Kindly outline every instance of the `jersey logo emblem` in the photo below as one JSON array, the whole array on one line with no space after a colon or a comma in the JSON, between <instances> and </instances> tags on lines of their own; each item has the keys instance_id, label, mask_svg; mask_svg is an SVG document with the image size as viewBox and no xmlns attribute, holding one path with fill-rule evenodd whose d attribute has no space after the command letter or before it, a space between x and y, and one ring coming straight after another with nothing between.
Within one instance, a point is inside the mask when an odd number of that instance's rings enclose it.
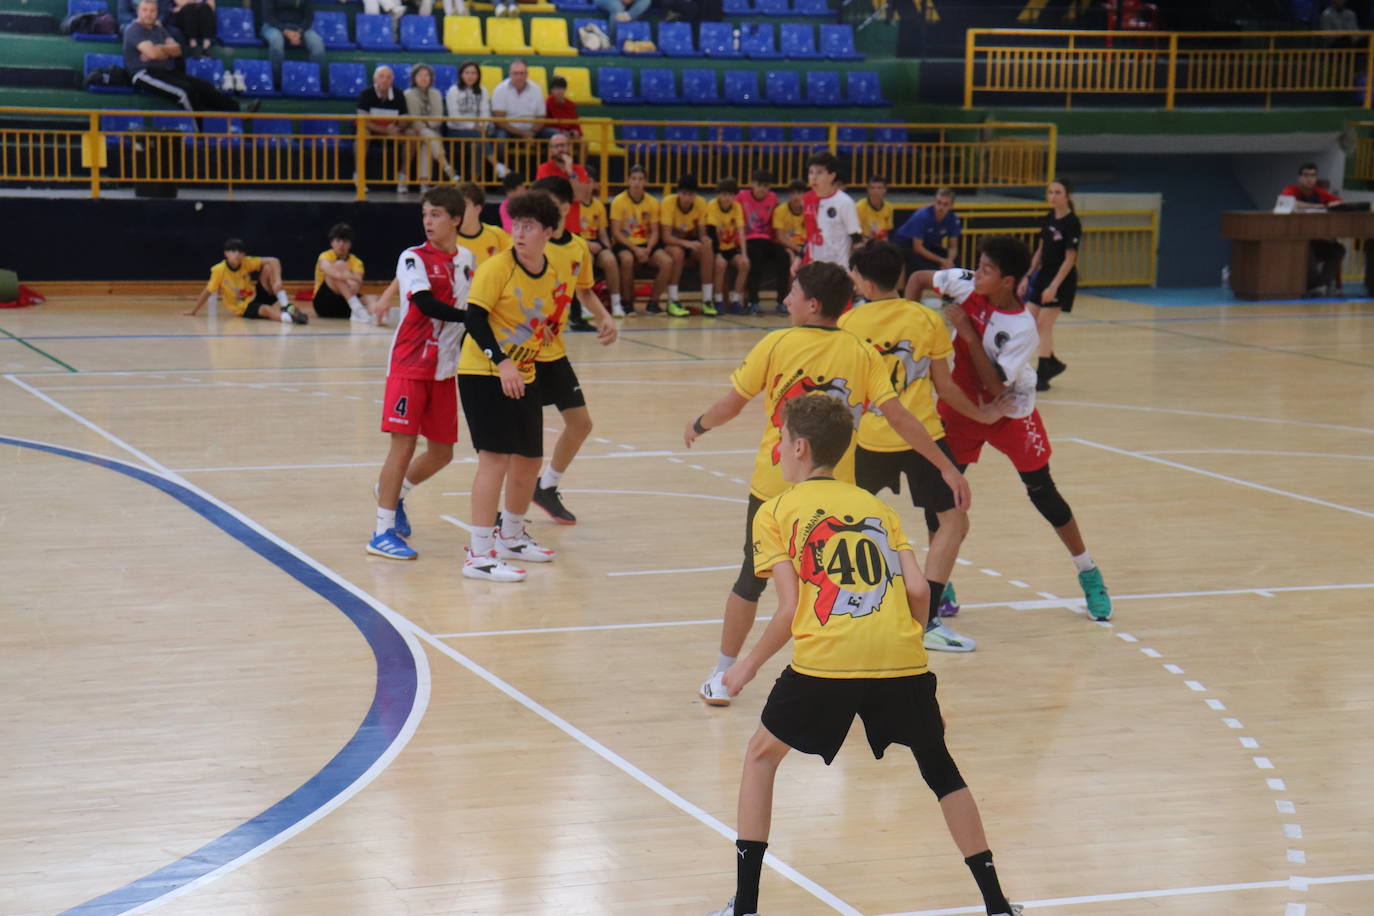
<instances>
[{"instance_id":1,"label":"jersey logo emblem","mask_svg":"<svg viewBox=\"0 0 1374 916\"><path fill-rule=\"evenodd\" d=\"M818 513L798 545L798 523L794 523L788 554L800 559L799 578L818 589L812 610L823 627L833 615L846 615L855 618L867 616L879 610L900 569L900 559L879 519L870 516L856 523L850 515L843 518Z\"/></svg>"},{"instance_id":2,"label":"jersey logo emblem","mask_svg":"<svg viewBox=\"0 0 1374 916\"><path fill-rule=\"evenodd\" d=\"M851 402L852 393L846 379L838 378L814 382L809 376L802 376L792 383L778 400L770 420L774 428L781 430L783 424L782 413L784 404L792 398L815 393L826 394L838 400L850 410L856 428L867 404L855 406ZM780 441L773 447L771 457L774 466L780 465Z\"/></svg>"}]
</instances>

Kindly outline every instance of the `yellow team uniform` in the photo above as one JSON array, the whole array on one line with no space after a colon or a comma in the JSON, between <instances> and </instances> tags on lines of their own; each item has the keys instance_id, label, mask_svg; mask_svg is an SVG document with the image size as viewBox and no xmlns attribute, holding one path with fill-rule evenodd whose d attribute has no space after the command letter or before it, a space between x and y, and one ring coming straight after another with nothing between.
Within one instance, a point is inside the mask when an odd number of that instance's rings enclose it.
<instances>
[{"instance_id":1,"label":"yellow team uniform","mask_svg":"<svg viewBox=\"0 0 1374 916\"><path fill-rule=\"evenodd\" d=\"M613 199L610 208L610 217L612 221L620 221L625 235L637 246L648 245L652 226L660 222L660 204L654 197L646 193L638 203L632 200L628 190L622 192Z\"/></svg>"},{"instance_id":2,"label":"yellow team uniform","mask_svg":"<svg viewBox=\"0 0 1374 916\"><path fill-rule=\"evenodd\" d=\"M759 447L750 484L753 496L767 500L788 488L780 467L781 407L785 399L818 391L838 398L850 408L857 422L865 409L878 406L897 396L885 366L874 348L850 332L836 328L814 327L793 327L772 332L758 342L731 376L732 387L747 400L763 392L768 423ZM854 482L854 450L853 443L835 470L837 479Z\"/></svg>"},{"instance_id":3,"label":"yellow team uniform","mask_svg":"<svg viewBox=\"0 0 1374 916\"><path fill-rule=\"evenodd\" d=\"M509 234L499 227L487 224L480 224L479 232L474 236L466 236L460 231L457 235L457 244L465 248L473 254L478 267L497 254L512 248L513 242Z\"/></svg>"},{"instance_id":4,"label":"yellow team uniform","mask_svg":"<svg viewBox=\"0 0 1374 916\"><path fill-rule=\"evenodd\" d=\"M857 202L856 207L862 234L868 238L883 240L888 238L893 229L893 213L891 205L885 201L881 210L875 210L871 205L867 196Z\"/></svg>"},{"instance_id":5,"label":"yellow team uniform","mask_svg":"<svg viewBox=\"0 0 1374 916\"><path fill-rule=\"evenodd\" d=\"M875 348L888 370L890 379L904 406L919 419L933 440L943 439L945 432L936 408L930 368L932 361L950 358L953 353L952 341L942 318L937 312L909 300L897 298L868 302L842 315L838 325L860 337ZM911 447L878 412L870 410L864 414L859 427L858 444L867 451L882 452L909 451Z\"/></svg>"},{"instance_id":6,"label":"yellow team uniform","mask_svg":"<svg viewBox=\"0 0 1374 916\"><path fill-rule=\"evenodd\" d=\"M707 220L705 201L699 196L694 196L692 206L684 213L680 208L679 195L673 194L665 197L660 206L660 215L661 225L673 227L675 237L696 241L699 227L705 225Z\"/></svg>"},{"instance_id":7,"label":"yellow team uniform","mask_svg":"<svg viewBox=\"0 0 1374 916\"><path fill-rule=\"evenodd\" d=\"M804 213L793 213L788 203L781 203L774 209L772 217L772 226L776 240L781 243L791 243L798 246L805 245L806 236L804 224Z\"/></svg>"},{"instance_id":8,"label":"yellow team uniform","mask_svg":"<svg viewBox=\"0 0 1374 916\"><path fill-rule=\"evenodd\" d=\"M735 200L728 209L722 209L718 201L713 201L708 208L708 225L716 230L716 247L718 252L725 253L740 250L743 240L743 231L745 219L743 209Z\"/></svg>"},{"instance_id":9,"label":"yellow team uniform","mask_svg":"<svg viewBox=\"0 0 1374 916\"><path fill-rule=\"evenodd\" d=\"M321 267L322 263L335 263L339 260L332 248L321 253L318 257L316 262L314 280L314 291L316 295L325 281L324 273ZM347 264L351 272L361 275L364 271L363 262L357 256L350 253L347 258Z\"/></svg>"},{"instance_id":10,"label":"yellow team uniform","mask_svg":"<svg viewBox=\"0 0 1374 916\"><path fill-rule=\"evenodd\" d=\"M544 269L538 276L529 274L519 262L513 251L503 251L489 259L476 270L467 299L467 308L477 307L486 310L494 336L504 352L516 365L526 383L534 381L537 359L542 349L553 336L559 320L557 313L560 301L566 305L574 278L567 274L566 261L547 256ZM464 338L456 374L498 376L498 368L481 350L470 334Z\"/></svg>"},{"instance_id":11,"label":"yellow team uniform","mask_svg":"<svg viewBox=\"0 0 1374 916\"><path fill-rule=\"evenodd\" d=\"M248 304L257 297L257 281L249 275L261 270L262 258L244 255L237 270L231 270L225 261L218 262L212 267L210 277L206 287L207 292L217 293L228 311L237 316L242 316L245 312Z\"/></svg>"},{"instance_id":12,"label":"yellow team uniform","mask_svg":"<svg viewBox=\"0 0 1374 916\"><path fill-rule=\"evenodd\" d=\"M556 305L557 325L549 327L553 337L547 341L537 357L537 362L548 362L567 357L564 336L569 316L569 307L578 290L591 289L594 285L592 256L587 242L583 237L565 231L564 238L548 242L545 247L545 255L558 273L562 276L573 278L572 282L558 289L563 290Z\"/></svg>"},{"instance_id":13,"label":"yellow team uniform","mask_svg":"<svg viewBox=\"0 0 1374 916\"><path fill-rule=\"evenodd\" d=\"M580 204L581 237L589 241L599 241L599 230L609 228L606 205L598 198L593 198L590 203Z\"/></svg>"},{"instance_id":14,"label":"yellow team uniform","mask_svg":"<svg viewBox=\"0 0 1374 916\"><path fill-rule=\"evenodd\" d=\"M928 659L923 643L923 628L912 618L898 552L913 549L903 533L896 513L873 495L841 480L819 478L801 482L763 504L755 517L753 531L755 574L767 578L778 563L789 561L799 577L799 597L791 628L793 639L792 669L800 674L829 678L894 678L926 674Z\"/></svg>"}]
</instances>

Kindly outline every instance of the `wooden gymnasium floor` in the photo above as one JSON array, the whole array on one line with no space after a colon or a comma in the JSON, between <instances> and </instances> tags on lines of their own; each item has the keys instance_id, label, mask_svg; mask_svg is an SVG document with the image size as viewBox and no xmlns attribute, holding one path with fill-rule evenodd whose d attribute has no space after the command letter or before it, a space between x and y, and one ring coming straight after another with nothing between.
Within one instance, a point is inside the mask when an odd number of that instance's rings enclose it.
<instances>
[{"instance_id":1,"label":"wooden gymnasium floor","mask_svg":"<svg viewBox=\"0 0 1374 916\"><path fill-rule=\"evenodd\" d=\"M705 914L733 891L733 814L742 752L769 687L762 678L729 710L704 708L694 691L716 657L717 621L738 553L745 484L763 415L757 406L685 453L680 429L722 391L739 357L779 318L633 322L612 349L575 335L570 345L599 425L564 484L579 526L533 525L562 556L518 587L469 582L458 574L471 473L470 452L409 500L420 561L407 564L365 556L376 467L387 445L376 429L388 332L179 317L187 299L57 297L43 308L0 313L0 574L3 767L0 795L0 914L117 914L151 903L167 914L386 916L393 914ZM1370 620L1374 526L1374 303L1162 308L1086 296L1060 329L1059 352L1072 367L1040 404L1057 447L1052 466L1118 601L1114 625L1093 625L1075 605L1074 569L999 455L973 468L974 522L956 582L966 608L955 625L981 642L976 654L934 657L954 753L981 803L1006 887L1036 915L1374 914L1374 635ZM978 912L976 892L907 754L877 762L853 739L832 768L796 755L781 770L763 913L931 916Z\"/></svg>"}]
</instances>

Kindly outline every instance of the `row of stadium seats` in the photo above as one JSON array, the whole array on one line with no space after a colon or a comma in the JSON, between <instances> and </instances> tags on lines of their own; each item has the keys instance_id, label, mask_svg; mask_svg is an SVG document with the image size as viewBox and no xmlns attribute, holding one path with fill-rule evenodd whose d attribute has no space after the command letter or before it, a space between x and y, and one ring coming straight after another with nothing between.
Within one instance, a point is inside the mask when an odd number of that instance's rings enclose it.
<instances>
[{"instance_id":1,"label":"row of stadium seats","mask_svg":"<svg viewBox=\"0 0 1374 916\"><path fill-rule=\"evenodd\" d=\"M777 0L728 0L724 0L723 13L729 16L823 17L832 17L836 14L829 6L828 0ZM592 0L554 0L555 7L564 12L592 11L598 9Z\"/></svg>"},{"instance_id":2,"label":"row of stadium seats","mask_svg":"<svg viewBox=\"0 0 1374 916\"><path fill-rule=\"evenodd\" d=\"M890 106L890 102L882 96L877 72L852 70L845 74L846 92L842 97L840 73L836 71L808 71L805 75L805 98L801 75L794 71L767 71L764 75L764 89L760 94L757 70L725 70L722 91L718 85L716 70L683 70L680 96L673 70L647 68L639 71L639 92L633 88L633 69L601 66L597 71L597 93L605 104L705 105L842 106Z\"/></svg>"}]
</instances>

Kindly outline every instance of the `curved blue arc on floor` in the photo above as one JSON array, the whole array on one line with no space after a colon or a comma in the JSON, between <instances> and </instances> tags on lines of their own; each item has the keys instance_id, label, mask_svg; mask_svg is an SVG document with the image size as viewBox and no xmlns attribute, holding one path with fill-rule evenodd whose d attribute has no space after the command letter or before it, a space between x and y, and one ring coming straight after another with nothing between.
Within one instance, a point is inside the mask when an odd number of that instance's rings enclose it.
<instances>
[{"instance_id":1,"label":"curved blue arc on floor","mask_svg":"<svg viewBox=\"0 0 1374 916\"><path fill-rule=\"evenodd\" d=\"M279 544L189 488L135 465L48 444L0 436L0 444L12 445L82 461L125 475L161 491L194 511L335 606L359 629L373 651L377 668L376 687L370 709L350 740L325 766L301 786L262 813L184 857L129 884L66 910L63 916L113 916L151 902L234 861L318 811L370 769L399 736L416 703L419 676L411 649L402 633L377 609Z\"/></svg>"}]
</instances>

